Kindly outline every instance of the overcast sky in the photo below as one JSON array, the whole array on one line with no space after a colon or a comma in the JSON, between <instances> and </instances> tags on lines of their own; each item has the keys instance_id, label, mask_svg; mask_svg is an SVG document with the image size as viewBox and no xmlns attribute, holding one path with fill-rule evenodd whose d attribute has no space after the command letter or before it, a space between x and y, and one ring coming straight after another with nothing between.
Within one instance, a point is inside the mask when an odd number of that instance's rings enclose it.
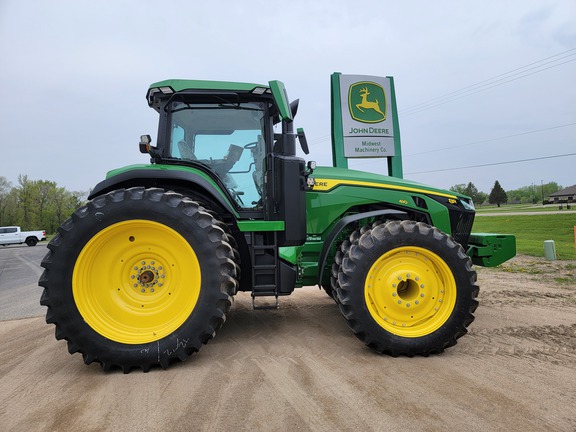
<instances>
[{"instance_id":1,"label":"overcast sky","mask_svg":"<svg viewBox=\"0 0 576 432\"><path fill-rule=\"evenodd\" d=\"M404 177L443 188L470 181L487 193L497 179L506 190L553 180L564 186L576 184L576 155L456 170L452 169L576 153L576 0L420 1L200 1L58 1L0 0L0 150L0 174L16 185L19 173L34 179L52 180L71 190L87 190L103 179L107 170L134 163L146 163L148 159L137 151L140 134L156 135L157 117L144 98L150 83L169 78L201 79L266 83L274 78L285 82L290 99L301 99L295 126L305 128L312 154L305 158L331 165L330 128L330 75L334 72L394 77L404 158ZM353 168L385 173L385 159L351 162Z\"/></svg>"}]
</instances>

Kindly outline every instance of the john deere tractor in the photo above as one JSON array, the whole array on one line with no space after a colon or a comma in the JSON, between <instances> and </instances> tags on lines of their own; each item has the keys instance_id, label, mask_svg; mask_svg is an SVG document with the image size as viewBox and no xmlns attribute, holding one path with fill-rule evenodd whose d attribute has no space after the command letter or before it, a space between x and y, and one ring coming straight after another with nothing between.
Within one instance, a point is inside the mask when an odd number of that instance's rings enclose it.
<instances>
[{"instance_id":1,"label":"john deere tractor","mask_svg":"<svg viewBox=\"0 0 576 432\"><path fill-rule=\"evenodd\" d=\"M393 177L333 167L319 167L296 156L296 142L308 153L304 131L292 127L298 101L290 103L283 84L275 80L266 85L211 81L169 80L152 84L146 95L149 106L160 114L156 146L148 135L141 136L140 151L150 156L150 163L114 169L92 190L89 201L60 226L41 265L45 269L38 284L44 288L41 304L47 306L46 322L56 325L56 339L66 339L70 353L81 352L85 363L99 362L104 370L112 368L149 370L158 365L166 369L173 361L184 361L212 338L224 322L237 291L250 291L255 308L278 307L278 298L292 293L296 287L319 285L334 300L356 336L375 351L395 356L430 355L456 344L474 318L479 290L472 264L494 267L515 255L514 236L471 233L475 211L470 197Z\"/></svg>"}]
</instances>

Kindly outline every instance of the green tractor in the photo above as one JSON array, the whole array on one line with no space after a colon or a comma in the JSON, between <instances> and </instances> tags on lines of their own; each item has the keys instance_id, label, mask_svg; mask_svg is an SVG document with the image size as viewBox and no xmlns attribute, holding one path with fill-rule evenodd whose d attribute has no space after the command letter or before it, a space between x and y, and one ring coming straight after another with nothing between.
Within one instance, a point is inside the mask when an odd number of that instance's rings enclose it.
<instances>
[{"instance_id":1,"label":"green tractor","mask_svg":"<svg viewBox=\"0 0 576 432\"><path fill-rule=\"evenodd\" d=\"M472 264L494 267L515 255L515 238L509 235L471 234L475 210L469 197L393 177L333 167L319 167L296 156L296 141L309 153L303 131L292 126L298 102L289 102L283 83L274 80L267 85L210 81L168 80L152 84L147 93L148 104L160 114L156 146L151 145L150 135L141 136L140 151L150 155L150 164L133 165L111 171L92 191L87 204L76 210L58 230L41 265L45 269L38 284L44 288L41 304L47 307L46 322L56 325L56 339L67 339L69 353L81 352L85 363L99 362L104 370L120 368L126 373L135 368L168 367L173 361L184 361L212 338L225 320L237 291L250 291L255 308L278 307L278 298L292 293L296 287L319 285L334 299L355 335L375 351L395 356L430 355L456 344L474 318L479 290Z\"/></svg>"}]
</instances>

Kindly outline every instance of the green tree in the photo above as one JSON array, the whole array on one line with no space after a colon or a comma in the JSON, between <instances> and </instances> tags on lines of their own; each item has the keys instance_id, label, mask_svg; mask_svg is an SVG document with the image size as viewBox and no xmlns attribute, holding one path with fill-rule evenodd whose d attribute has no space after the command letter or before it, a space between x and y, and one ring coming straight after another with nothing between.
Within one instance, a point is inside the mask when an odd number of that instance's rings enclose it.
<instances>
[{"instance_id":1,"label":"green tree","mask_svg":"<svg viewBox=\"0 0 576 432\"><path fill-rule=\"evenodd\" d=\"M21 221L19 217L18 194L16 188L12 188L8 194L5 198L4 204L2 225L6 226L15 225L21 225Z\"/></svg>"},{"instance_id":2,"label":"green tree","mask_svg":"<svg viewBox=\"0 0 576 432\"><path fill-rule=\"evenodd\" d=\"M475 199L478 193L478 190L475 185L471 182L469 182L466 187L465 190L465 194L469 196L473 199L474 202L476 202L476 199Z\"/></svg>"},{"instance_id":3,"label":"green tree","mask_svg":"<svg viewBox=\"0 0 576 432\"><path fill-rule=\"evenodd\" d=\"M452 186L448 189L450 190L457 193L461 194L465 194L466 186L465 184L457 184Z\"/></svg>"},{"instance_id":4,"label":"green tree","mask_svg":"<svg viewBox=\"0 0 576 432\"><path fill-rule=\"evenodd\" d=\"M508 198L508 202L514 203L531 204L529 203L535 204L547 198L550 194L562 189L562 186L553 181L545 184L533 184L521 187L514 190L507 191Z\"/></svg>"},{"instance_id":5,"label":"green tree","mask_svg":"<svg viewBox=\"0 0 576 432\"><path fill-rule=\"evenodd\" d=\"M9 201L8 197L12 187L11 183L4 177L0 176L0 226L5 225L5 218L4 213Z\"/></svg>"},{"instance_id":6,"label":"green tree","mask_svg":"<svg viewBox=\"0 0 576 432\"><path fill-rule=\"evenodd\" d=\"M488 200L488 194L487 194L484 192L478 192L476 201L475 202L474 200L475 204L480 205L484 203Z\"/></svg>"},{"instance_id":7,"label":"green tree","mask_svg":"<svg viewBox=\"0 0 576 432\"><path fill-rule=\"evenodd\" d=\"M477 187L471 182L467 184L457 184L450 187L451 191L466 195L472 198L473 202L478 205L482 204L487 199L487 195L485 193L478 191Z\"/></svg>"},{"instance_id":8,"label":"green tree","mask_svg":"<svg viewBox=\"0 0 576 432\"><path fill-rule=\"evenodd\" d=\"M40 180L32 182L36 191L37 201L37 212L38 216L37 221L37 225L39 228L48 229L51 233L53 229L52 224L54 218L54 202L56 191L56 183L52 181Z\"/></svg>"},{"instance_id":9,"label":"green tree","mask_svg":"<svg viewBox=\"0 0 576 432\"><path fill-rule=\"evenodd\" d=\"M18 175L18 184L15 188L17 192L18 206L18 216L21 221L20 224L23 230L28 230L37 229L36 227L38 220L38 206L37 208L38 194L37 187L34 181L28 179L28 175Z\"/></svg>"},{"instance_id":10,"label":"green tree","mask_svg":"<svg viewBox=\"0 0 576 432\"><path fill-rule=\"evenodd\" d=\"M86 194L83 192L71 192L62 187L57 187L54 192L53 207L53 217L50 225L48 225L49 232L54 232L81 204Z\"/></svg>"},{"instance_id":11,"label":"green tree","mask_svg":"<svg viewBox=\"0 0 576 432\"><path fill-rule=\"evenodd\" d=\"M497 204L499 208L502 203L505 203L509 200L505 191L501 186L500 183L496 180L494 185L489 195L488 199L489 203L493 204Z\"/></svg>"},{"instance_id":12,"label":"green tree","mask_svg":"<svg viewBox=\"0 0 576 432\"><path fill-rule=\"evenodd\" d=\"M86 199L88 192L69 191L62 187L58 187L55 181L41 180L30 180L27 175L19 175L18 180L18 185L13 188L8 180L0 176L0 226L13 225L21 226L25 230L46 229L48 233L53 233Z\"/></svg>"}]
</instances>

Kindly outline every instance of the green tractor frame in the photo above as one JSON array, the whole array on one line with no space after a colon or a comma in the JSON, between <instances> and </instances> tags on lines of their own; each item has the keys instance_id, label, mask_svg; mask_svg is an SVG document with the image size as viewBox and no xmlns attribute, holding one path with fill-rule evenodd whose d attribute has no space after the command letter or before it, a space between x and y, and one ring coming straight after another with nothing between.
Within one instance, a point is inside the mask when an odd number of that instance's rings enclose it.
<instances>
[{"instance_id":1,"label":"green tractor frame","mask_svg":"<svg viewBox=\"0 0 576 432\"><path fill-rule=\"evenodd\" d=\"M81 352L85 363L99 362L104 370L118 367L126 373L135 368L168 367L173 361L183 361L209 341L224 322L237 291L250 291L255 309L278 306L278 298L292 293L295 288L318 285L333 299L356 336L375 351L395 356L430 355L456 344L474 318L478 292L473 265L495 266L515 256L515 237L508 235L471 233L475 212L471 198L399 178L334 167L319 167L296 156L297 141L307 155L308 148L303 130L292 127L298 101L290 103L284 85L278 81L261 84L183 80L167 80L150 85L147 95L148 105L160 114L156 146L148 135L141 136L140 151L151 156L150 163L114 169L92 190L87 204L76 210L58 230L41 265L45 269L38 284L44 288L41 304L47 307L46 322L56 325L56 338L67 340L69 353Z\"/></svg>"}]
</instances>

